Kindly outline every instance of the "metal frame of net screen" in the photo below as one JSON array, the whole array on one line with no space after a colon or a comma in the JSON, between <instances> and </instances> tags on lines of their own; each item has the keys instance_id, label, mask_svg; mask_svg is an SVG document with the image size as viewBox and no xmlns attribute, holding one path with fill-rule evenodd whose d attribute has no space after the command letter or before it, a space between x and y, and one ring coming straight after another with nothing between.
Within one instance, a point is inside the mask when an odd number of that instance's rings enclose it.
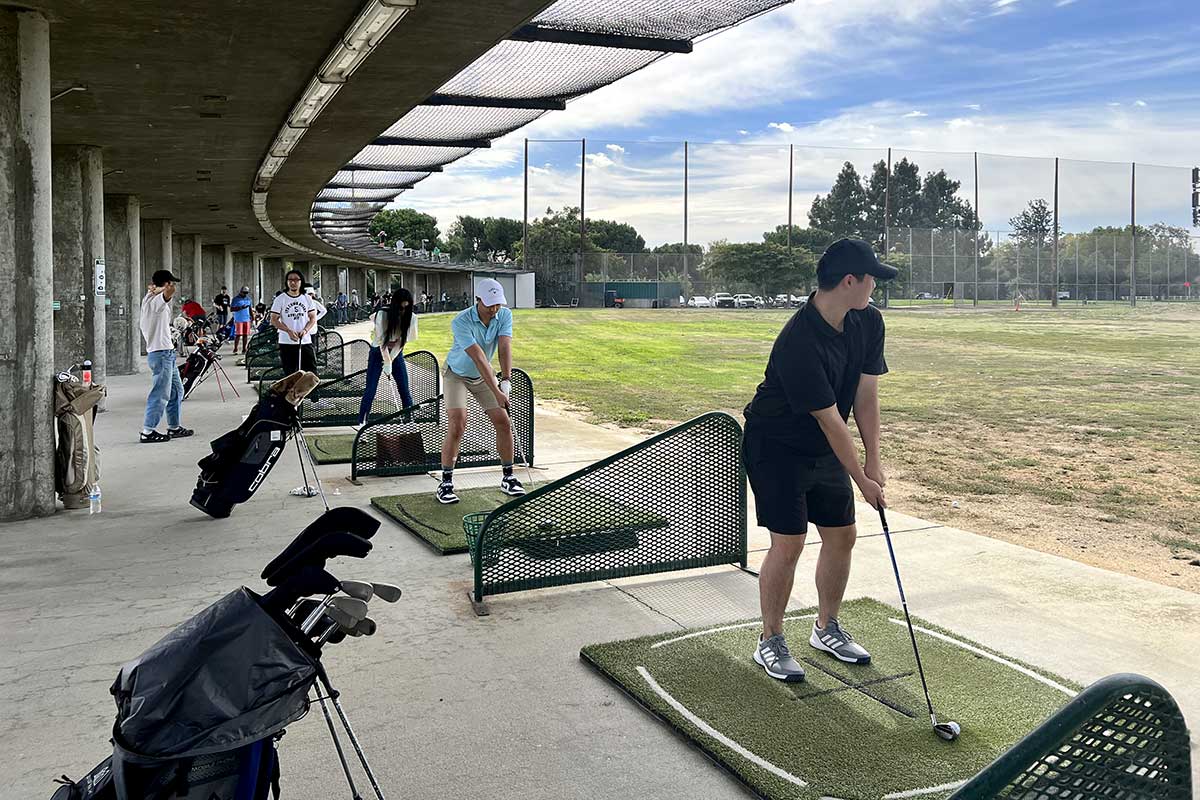
<instances>
[{"instance_id":1,"label":"metal frame of net screen","mask_svg":"<svg viewBox=\"0 0 1200 800\"><path fill-rule=\"evenodd\" d=\"M299 421L306 427L329 427L354 425L358 423L360 405L366 389L367 372L365 358L363 368L329 381L324 381L310 393L300 407ZM440 380L438 359L430 351L415 351L404 355L404 361L408 374L410 390L415 404L427 403L437 398L440 392ZM368 421L383 419L396 414L399 398L393 396L387 377L381 375L372 405L368 412Z\"/></svg>"},{"instance_id":2,"label":"metal frame of net screen","mask_svg":"<svg viewBox=\"0 0 1200 800\"><path fill-rule=\"evenodd\" d=\"M366 476L394 476L418 474L441 468L441 449L445 434L444 397L438 397L363 427L356 436L352 452L351 481ZM471 393L467 392L467 421L457 464L459 468L500 465L501 460L497 449L493 424ZM523 370L513 368L511 376L510 412L514 436L518 445L517 460L526 459L531 467L534 461L534 397L532 380Z\"/></svg>"},{"instance_id":3,"label":"metal frame of net screen","mask_svg":"<svg viewBox=\"0 0 1200 800\"><path fill-rule=\"evenodd\" d=\"M712 411L498 507L485 520L470 552L474 566L474 599L479 603L488 595L606 579L727 564L746 566L747 546L746 478L741 456L742 428L731 415Z\"/></svg>"},{"instance_id":4,"label":"metal frame of net screen","mask_svg":"<svg viewBox=\"0 0 1200 800\"><path fill-rule=\"evenodd\" d=\"M1188 729L1176 702L1160 684L1134 673L1110 675L1089 686L1049 719L957 790L950 800L984 800L995 797L1010 800L1091 800L1095 798L1119 798L1123 800L1189 800L1193 797Z\"/></svg>"}]
</instances>

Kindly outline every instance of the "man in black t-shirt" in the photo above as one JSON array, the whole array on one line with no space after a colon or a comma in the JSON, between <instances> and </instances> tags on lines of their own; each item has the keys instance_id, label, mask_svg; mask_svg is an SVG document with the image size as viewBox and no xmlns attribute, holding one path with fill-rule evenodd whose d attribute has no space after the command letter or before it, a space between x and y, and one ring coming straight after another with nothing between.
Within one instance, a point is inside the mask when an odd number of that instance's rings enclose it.
<instances>
[{"instance_id":1,"label":"man in black t-shirt","mask_svg":"<svg viewBox=\"0 0 1200 800\"><path fill-rule=\"evenodd\" d=\"M216 313L218 325L223 327L228 325L231 302L231 298L227 292L227 287L222 286L219 294L214 297L213 303Z\"/></svg>"},{"instance_id":2,"label":"man in black t-shirt","mask_svg":"<svg viewBox=\"0 0 1200 800\"><path fill-rule=\"evenodd\" d=\"M866 241L843 239L833 243L822 256L817 267L818 288L785 325L774 343L762 381L746 410L743 456L755 500L758 524L771 532L771 546L760 571L760 599L764 629L753 657L771 677L790 682L804 680L804 670L790 654L782 630L783 618L810 520L817 528L822 541L815 572L820 610L808 643L846 663L869 664L871 655L838 623L837 616L846 587L856 535L853 481L873 508L886 505L883 487L886 481L879 455L880 416L876 379L887 371L884 355L884 325L882 315L869 302L877 280L894 279L898 270L879 261ZM847 422L852 409L865 451L865 465L861 465Z\"/></svg>"}]
</instances>

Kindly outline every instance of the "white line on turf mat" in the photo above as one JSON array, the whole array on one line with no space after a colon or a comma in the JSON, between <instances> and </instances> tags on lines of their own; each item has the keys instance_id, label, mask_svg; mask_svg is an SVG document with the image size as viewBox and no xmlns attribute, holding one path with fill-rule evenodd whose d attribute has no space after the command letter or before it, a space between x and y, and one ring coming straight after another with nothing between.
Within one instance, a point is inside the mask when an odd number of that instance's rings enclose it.
<instances>
[{"instance_id":1,"label":"white line on turf mat","mask_svg":"<svg viewBox=\"0 0 1200 800\"><path fill-rule=\"evenodd\" d=\"M1034 679L1071 697L1076 695L1075 691L1018 664L946 635L914 624L913 629L936 638L942 640L1006 666L1018 672ZM889 622L902 626L906 624L904 620L890 617Z\"/></svg>"},{"instance_id":2,"label":"white line on turf mat","mask_svg":"<svg viewBox=\"0 0 1200 800\"><path fill-rule=\"evenodd\" d=\"M955 789L963 785L966 781L957 781L936 786L899 792L886 795L880 800L896 800L947 791Z\"/></svg>"},{"instance_id":3,"label":"white line on turf mat","mask_svg":"<svg viewBox=\"0 0 1200 800\"><path fill-rule=\"evenodd\" d=\"M637 669L650 688L674 709L704 733L740 755L752 763L782 779L801 787L808 785L805 781L797 777L751 752L709 725L693 713L661 687L644 667L639 665Z\"/></svg>"},{"instance_id":4,"label":"white line on turf mat","mask_svg":"<svg viewBox=\"0 0 1200 800\"><path fill-rule=\"evenodd\" d=\"M690 633L656 643L651 645L650 649L654 649L669 644L683 640L711 634L724 631L752 627L762 625L761 621L744 623L713 628ZM785 617L785 621L816 618L818 614L804 614Z\"/></svg>"}]
</instances>

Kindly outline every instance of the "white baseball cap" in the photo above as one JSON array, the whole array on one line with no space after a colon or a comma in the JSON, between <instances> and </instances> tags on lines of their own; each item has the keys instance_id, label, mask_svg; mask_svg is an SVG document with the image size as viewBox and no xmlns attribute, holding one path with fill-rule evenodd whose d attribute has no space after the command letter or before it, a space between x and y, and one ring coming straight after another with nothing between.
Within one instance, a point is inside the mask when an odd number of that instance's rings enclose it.
<instances>
[{"instance_id":1,"label":"white baseball cap","mask_svg":"<svg viewBox=\"0 0 1200 800\"><path fill-rule=\"evenodd\" d=\"M476 296L482 300L486 306L490 306L498 304L503 305L507 305L507 303L502 285L496 279L486 278L479 281L476 286L475 292Z\"/></svg>"}]
</instances>

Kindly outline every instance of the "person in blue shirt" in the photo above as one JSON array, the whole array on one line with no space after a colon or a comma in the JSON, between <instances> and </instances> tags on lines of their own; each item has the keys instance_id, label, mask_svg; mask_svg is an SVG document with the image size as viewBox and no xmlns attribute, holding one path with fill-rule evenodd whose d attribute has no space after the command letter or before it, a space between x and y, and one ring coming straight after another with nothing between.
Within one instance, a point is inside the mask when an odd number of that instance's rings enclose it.
<instances>
[{"instance_id":1,"label":"person in blue shirt","mask_svg":"<svg viewBox=\"0 0 1200 800\"><path fill-rule=\"evenodd\" d=\"M253 305L253 300L248 286L243 286L237 296L232 299L230 306L233 313L234 331L234 340L233 353L237 355L239 341L241 341L243 354L245 352L251 332L251 309Z\"/></svg>"},{"instance_id":2,"label":"person in blue shirt","mask_svg":"<svg viewBox=\"0 0 1200 800\"><path fill-rule=\"evenodd\" d=\"M437 501L444 504L458 503L459 499L454 491L453 472L467 420L467 392L471 393L493 423L503 471L500 490L509 496L521 496L527 491L513 473L514 447L512 427L508 411L512 362L512 312L507 306L503 288L499 282L491 278L480 280L476 287L476 304L456 314L451 324L453 342L442 371L442 384L448 423L441 454L442 478L436 492ZM490 361L498 349L501 372L498 382Z\"/></svg>"}]
</instances>

